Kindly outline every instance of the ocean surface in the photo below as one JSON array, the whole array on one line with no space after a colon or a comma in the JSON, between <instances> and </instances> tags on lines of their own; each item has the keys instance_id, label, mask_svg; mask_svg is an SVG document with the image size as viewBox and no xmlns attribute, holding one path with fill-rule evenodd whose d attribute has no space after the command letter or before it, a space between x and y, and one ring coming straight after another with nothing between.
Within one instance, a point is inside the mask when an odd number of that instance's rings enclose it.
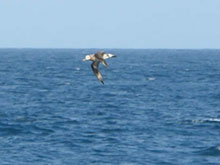
<instances>
[{"instance_id":1,"label":"ocean surface","mask_svg":"<svg viewBox=\"0 0 220 165\"><path fill-rule=\"evenodd\" d=\"M0 49L0 165L7 165L143 165L186 165L220 164L220 50L170 50L106 49L105 51L116 54L117 58L107 59L110 69L100 66L105 84L101 84L94 75L90 66L91 62L83 62L82 60L86 54L94 53L98 49Z\"/></svg>"}]
</instances>

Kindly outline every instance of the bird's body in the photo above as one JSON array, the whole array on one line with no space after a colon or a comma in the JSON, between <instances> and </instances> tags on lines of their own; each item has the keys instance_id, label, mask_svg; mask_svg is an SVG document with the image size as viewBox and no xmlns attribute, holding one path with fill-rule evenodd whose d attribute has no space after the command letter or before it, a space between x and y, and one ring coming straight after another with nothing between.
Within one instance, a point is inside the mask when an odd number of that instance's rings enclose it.
<instances>
[{"instance_id":1,"label":"bird's body","mask_svg":"<svg viewBox=\"0 0 220 165\"><path fill-rule=\"evenodd\" d=\"M99 63L101 62L105 67L109 68L109 67L105 60L106 59L113 57L117 57L115 55L103 52L104 51L100 51L94 54L86 55L84 59L82 60L85 61L89 60L94 62L91 65L92 69L99 81L103 84L104 84L104 82L101 74L98 69Z\"/></svg>"}]
</instances>

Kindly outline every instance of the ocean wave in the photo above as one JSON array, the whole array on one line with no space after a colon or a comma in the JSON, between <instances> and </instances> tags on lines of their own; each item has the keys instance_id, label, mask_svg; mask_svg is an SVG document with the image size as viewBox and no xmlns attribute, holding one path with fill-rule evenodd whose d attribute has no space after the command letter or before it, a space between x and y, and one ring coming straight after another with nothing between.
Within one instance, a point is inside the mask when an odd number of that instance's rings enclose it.
<instances>
[{"instance_id":1,"label":"ocean wave","mask_svg":"<svg viewBox=\"0 0 220 165\"><path fill-rule=\"evenodd\" d=\"M197 152L199 155L214 156L220 156L220 146L212 146L214 147L210 147Z\"/></svg>"},{"instance_id":2,"label":"ocean wave","mask_svg":"<svg viewBox=\"0 0 220 165\"><path fill-rule=\"evenodd\" d=\"M192 120L192 122L197 123L220 123L220 118L210 118L206 119L202 119L196 120Z\"/></svg>"},{"instance_id":3,"label":"ocean wave","mask_svg":"<svg viewBox=\"0 0 220 165\"><path fill-rule=\"evenodd\" d=\"M190 123L194 124L205 123L220 123L220 118L209 118L205 119L198 119L188 120L184 120L183 123Z\"/></svg>"},{"instance_id":4,"label":"ocean wave","mask_svg":"<svg viewBox=\"0 0 220 165\"><path fill-rule=\"evenodd\" d=\"M157 79L154 77L149 77L148 79L149 81L153 81Z\"/></svg>"}]
</instances>

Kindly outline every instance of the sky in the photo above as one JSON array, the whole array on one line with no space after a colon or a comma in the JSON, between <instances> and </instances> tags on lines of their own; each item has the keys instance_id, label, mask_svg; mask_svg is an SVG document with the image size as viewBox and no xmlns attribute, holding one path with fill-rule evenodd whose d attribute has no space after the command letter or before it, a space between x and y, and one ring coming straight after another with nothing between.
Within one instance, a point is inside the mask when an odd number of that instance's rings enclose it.
<instances>
[{"instance_id":1,"label":"sky","mask_svg":"<svg viewBox=\"0 0 220 165\"><path fill-rule=\"evenodd\" d=\"M155 49L153 48L196 49L216 49L220 48L220 0L0 0L0 48L147 48Z\"/></svg>"}]
</instances>

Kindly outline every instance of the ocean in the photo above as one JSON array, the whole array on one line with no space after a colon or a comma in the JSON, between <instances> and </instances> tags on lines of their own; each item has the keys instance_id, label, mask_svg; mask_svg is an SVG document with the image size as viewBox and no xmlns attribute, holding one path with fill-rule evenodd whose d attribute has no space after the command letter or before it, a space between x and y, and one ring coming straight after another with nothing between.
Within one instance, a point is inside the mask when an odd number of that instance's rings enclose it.
<instances>
[{"instance_id":1,"label":"ocean","mask_svg":"<svg viewBox=\"0 0 220 165\"><path fill-rule=\"evenodd\" d=\"M104 51L115 54L116 58L108 59L109 70L100 64L100 68L105 84L101 84L94 75L90 66L91 62L83 62L84 55L99 51L95 49L0 49L0 165L7 165L127 165L187 165L220 164L220 50L181 50L159 49L105 49Z\"/></svg>"}]
</instances>

